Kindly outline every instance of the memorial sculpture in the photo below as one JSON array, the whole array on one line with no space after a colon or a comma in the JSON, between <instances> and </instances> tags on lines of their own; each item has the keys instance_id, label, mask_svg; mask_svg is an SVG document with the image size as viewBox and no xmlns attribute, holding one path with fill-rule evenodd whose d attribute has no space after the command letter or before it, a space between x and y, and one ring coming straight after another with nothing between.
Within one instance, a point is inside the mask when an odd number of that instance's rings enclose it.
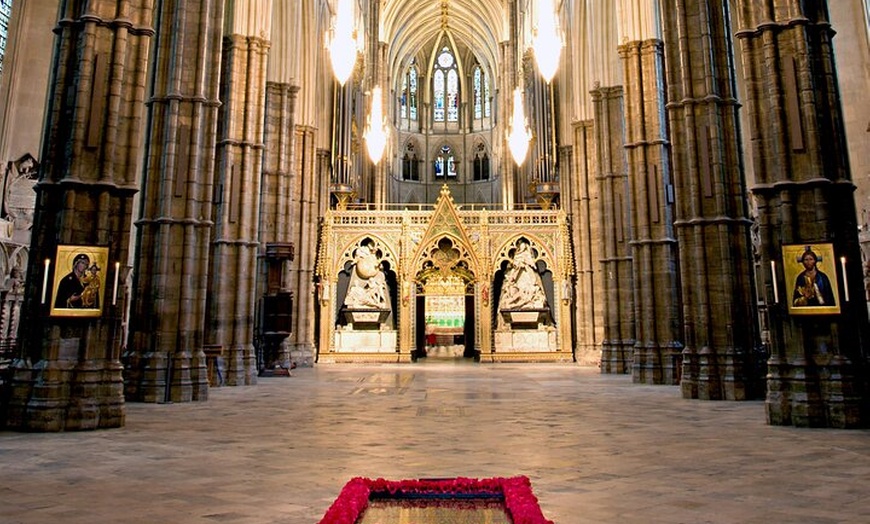
<instances>
[{"instance_id":1,"label":"memorial sculpture","mask_svg":"<svg viewBox=\"0 0 870 524\"><path fill-rule=\"evenodd\" d=\"M345 317L350 324L356 328L362 327L361 324L384 324L391 311L391 304L389 288L383 266L377 255L369 245L360 245L354 253L354 261L343 306Z\"/></svg>"},{"instance_id":2,"label":"memorial sculpture","mask_svg":"<svg viewBox=\"0 0 870 524\"><path fill-rule=\"evenodd\" d=\"M362 245L355 251L354 264L344 305L348 309L390 309L390 299L385 274L377 257L368 246Z\"/></svg>"},{"instance_id":3,"label":"memorial sculpture","mask_svg":"<svg viewBox=\"0 0 870 524\"><path fill-rule=\"evenodd\" d=\"M499 310L536 310L547 309L547 303L541 278L537 270L533 253L527 242L519 242L516 251L505 272L499 303Z\"/></svg>"}]
</instances>

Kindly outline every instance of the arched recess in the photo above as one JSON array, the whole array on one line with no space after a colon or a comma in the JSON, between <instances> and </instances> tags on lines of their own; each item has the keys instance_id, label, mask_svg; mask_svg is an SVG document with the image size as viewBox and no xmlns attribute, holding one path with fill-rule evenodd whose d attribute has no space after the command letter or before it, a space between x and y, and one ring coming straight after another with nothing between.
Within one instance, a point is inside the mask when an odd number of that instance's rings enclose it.
<instances>
[{"instance_id":1,"label":"arched recess","mask_svg":"<svg viewBox=\"0 0 870 524\"><path fill-rule=\"evenodd\" d=\"M491 148L487 142L483 137L479 136L474 139L472 150L471 169L471 181L480 181L492 179L492 152Z\"/></svg>"},{"instance_id":2,"label":"arched recess","mask_svg":"<svg viewBox=\"0 0 870 524\"><path fill-rule=\"evenodd\" d=\"M426 179L439 183L443 183L446 181L456 181L467 176L465 175L462 162L464 157L462 148L451 139L443 139L431 146L429 158L432 160L429 173Z\"/></svg>"},{"instance_id":3,"label":"arched recess","mask_svg":"<svg viewBox=\"0 0 870 524\"><path fill-rule=\"evenodd\" d=\"M511 238L500 247L493 258L493 265L492 270L493 280L491 284L493 292L493 305L494 325L497 325L505 273L512 262L519 247L523 243L527 243L532 255L533 264L541 279L546 299L547 306L550 310L551 322L555 323L558 316L557 313L554 276L559 274L559 268L556 259L541 240L530 234L520 234Z\"/></svg>"},{"instance_id":4,"label":"arched recess","mask_svg":"<svg viewBox=\"0 0 870 524\"><path fill-rule=\"evenodd\" d=\"M333 268L333 274L336 280L335 297L333 316L334 325L342 325L345 320L341 315L348 289L351 273L354 269L355 258L360 248L365 248L375 255L380 269L383 271L389 291L389 299L391 314L389 321L395 326L398 318L398 257L386 240L374 234L368 234L357 237L351 242L343 246Z\"/></svg>"},{"instance_id":5,"label":"arched recess","mask_svg":"<svg viewBox=\"0 0 870 524\"><path fill-rule=\"evenodd\" d=\"M411 137L404 143L402 158L402 180L420 181L421 177L420 170L420 165L423 160L420 156L421 152L419 142L416 137Z\"/></svg>"},{"instance_id":6,"label":"arched recess","mask_svg":"<svg viewBox=\"0 0 870 524\"><path fill-rule=\"evenodd\" d=\"M463 240L447 233L433 239L426 248L420 251L420 256L415 265L416 300L414 305L415 347L413 354L415 359L429 355L432 347L461 347L461 353L448 354L449 357L478 357L475 293L479 272L473 252Z\"/></svg>"}]
</instances>

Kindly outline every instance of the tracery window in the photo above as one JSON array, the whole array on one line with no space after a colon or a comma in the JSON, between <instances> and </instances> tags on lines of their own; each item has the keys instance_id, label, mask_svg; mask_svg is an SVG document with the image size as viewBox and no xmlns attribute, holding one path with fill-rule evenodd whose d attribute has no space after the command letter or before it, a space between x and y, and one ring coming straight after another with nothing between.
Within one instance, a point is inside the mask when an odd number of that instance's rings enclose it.
<instances>
[{"instance_id":1,"label":"tracery window","mask_svg":"<svg viewBox=\"0 0 870 524\"><path fill-rule=\"evenodd\" d=\"M491 116L491 96L489 78L484 75L484 116L488 118Z\"/></svg>"},{"instance_id":2,"label":"tracery window","mask_svg":"<svg viewBox=\"0 0 870 524\"><path fill-rule=\"evenodd\" d=\"M8 38L9 23L11 18L12 4L12 0L0 0L0 73L2 70Z\"/></svg>"},{"instance_id":3,"label":"tracery window","mask_svg":"<svg viewBox=\"0 0 870 524\"><path fill-rule=\"evenodd\" d=\"M445 96L444 89L445 80L443 71L438 70L434 72L433 86L434 104L433 102L434 110L434 120L437 122L444 122L444 100Z\"/></svg>"},{"instance_id":4,"label":"tracery window","mask_svg":"<svg viewBox=\"0 0 870 524\"><path fill-rule=\"evenodd\" d=\"M420 161L417 155L415 146L413 142L409 142L406 146L402 159L402 176L403 180L412 180L417 181L420 179L419 170Z\"/></svg>"},{"instance_id":5,"label":"tracery window","mask_svg":"<svg viewBox=\"0 0 870 524\"><path fill-rule=\"evenodd\" d=\"M482 143L478 143L473 161L473 180L475 181L490 180L490 160L486 146Z\"/></svg>"},{"instance_id":6,"label":"tracery window","mask_svg":"<svg viewBox=\"0 0 870 524\"><path fill-rule=\"evenodd\" d=\"M474 99L474 119L481 119L483 112L483 105L482 100L483 96L482 83L482 71L479 66L474 69L473 77Z\"/></svg>"},{"instance_id":7,"label":"tracery window","mask_svg":"<svg viewBox=\"0 0 870 524\"><path fill-rule=\"evenodd\" d=\"M417 120L418 101L418 89L417 68L413 64L409 72L409 104L410 120Z\"/></svg>"},{"instance_id":8,"label":"tracery window","mask_svg":"<svg viewBox=\"0 0 870 524\"><path fill-rule=\"evenodd\" d=\"M868 43L870 43L870 0L864 0L863 5L864 5L865 25L866 32L868 40Z\"/></svg>"},{"instance_id":9,"label":"tracery window","mask_svg":"<svg viewBox=\"0 0 870 524\"><path fill-rule=\"evenodd\" d=\"M437 58L433 72L433 118L435 122L457 122L459 115L459 75L456 61L452 51L445 45Z\"/></svg>"},{"instance_id":10,"label":"tracery window","mask_svg":"<svg viewBox=\"0 0 870 524\"><path fill-rule=\"evenodd\" d=\"M445 177L449 179L455 179L458 175L458 171L457 160L453 151L449 145L443 145L440 150L434 162L434 175L436 179L444 179Z\"/></svg>"},{"instance_id":11,"label":"tracery window","mask_svg":"<svg viewBox=\"0 0 870 524\"><path fill-rule=\"evenodd\" d=\"M491 114L491 108L489 82L482 68L479 65L474 68L473 77L473 96L474 120L480 120L483 118L489 118Z\"/></svg>"},{"instance_id":12,"label":"tracery window","mask_svg":"<svg viewBox=\"0 0 870 524\"><path fill-rule=\"evenodd\" d=\"M418 74L414 59L412 60L407 72L403 78L402 83L402 88L400 98L400 117L403 119L409 119L413 121L417 121L418 109Z\"/></svg>"}]
</instances>

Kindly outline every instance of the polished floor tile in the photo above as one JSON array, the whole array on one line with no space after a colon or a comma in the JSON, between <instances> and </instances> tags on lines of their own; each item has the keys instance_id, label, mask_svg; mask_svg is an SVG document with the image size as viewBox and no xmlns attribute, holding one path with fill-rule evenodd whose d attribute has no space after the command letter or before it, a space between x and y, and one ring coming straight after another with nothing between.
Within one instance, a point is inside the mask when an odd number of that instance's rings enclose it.
<instances>
[{"instance_id":1,"label":"polished floor tile","mask_svg":"<svg viewBox=\"0 0 870 524\"><path fill-rule=\"evenodd\" d=\"M596 369L556 364L480 364L430 361L403 365L323 365L295 370L292 377L261 378L258 386L211 389L208 402L179 404L128 404L124 429L58 434L0 433L0 523L56 523L263 523L316 524L349 479L356 476L396 479L528 475L545 515L558 523L870 523L870 432L766 426L763 402L710 402L681 399L678 387L635 385L628 376L601 376Z\"/></svg>"}]
</instances>

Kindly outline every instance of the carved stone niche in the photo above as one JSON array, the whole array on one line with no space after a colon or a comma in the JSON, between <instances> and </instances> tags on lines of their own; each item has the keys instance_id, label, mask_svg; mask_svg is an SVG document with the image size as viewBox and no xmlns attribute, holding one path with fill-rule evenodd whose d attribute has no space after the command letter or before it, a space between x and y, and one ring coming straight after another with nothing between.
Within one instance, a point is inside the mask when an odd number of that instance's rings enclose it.
<instances>
[{"instance_id":1,"label":"carved stone niche","mask_svg":"<svg viewBox=\"0 0 870 524\"><path fill-rule=\"evenodd\" d=\"M513 329L539 329L550 323L550 312L549 308L542 308L538 309L533 309L511 310L505 309L499 310L506 325Z\"/></svg>"},{"instance_id":2,"label":"carved stone niche","mask_svg":"<svg viewBox=\"0 0 870 524\"><path fill-rule=\"evenodd\" d=\"M2 209L0 213L5 220L0 220L0 238L20 244L29 244L31 230L36 202L36 194L34 190L38 175L39 164L33 156L28 153L10 163L5 175L4 190L2 197Z\"/></svg>"},{"instance_id":3,"label":"carved stone niche","mask_svg":"<svg viewBox=\"0 0 870 524\"><path fill-rule=\"evenodd\" d=\"M391 312L391 309L343 309L342 311L348 326L353 330L379 330L381 326L387 319Z\"/></svg>"}]
</instances>

